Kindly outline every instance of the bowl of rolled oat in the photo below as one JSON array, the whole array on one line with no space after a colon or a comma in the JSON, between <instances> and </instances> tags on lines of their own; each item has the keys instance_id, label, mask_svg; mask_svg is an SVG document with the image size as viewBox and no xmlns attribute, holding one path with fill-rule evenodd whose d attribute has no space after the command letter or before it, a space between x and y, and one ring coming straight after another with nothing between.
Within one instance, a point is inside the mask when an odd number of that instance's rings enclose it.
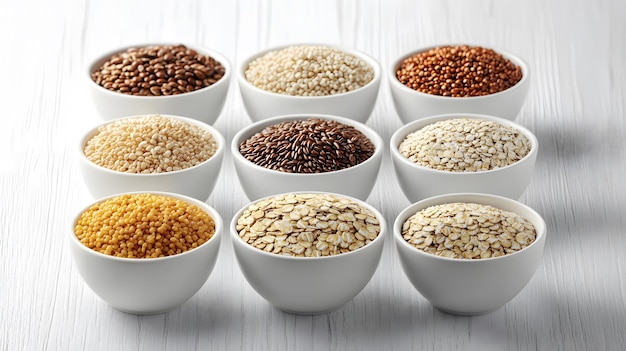
<instances>
[{"instance_id":1,"label":"bowl of rolled oat","mask_svg":"<svg viewBox=\"0 0 626 351\"><path fill-rule=\"evenodd\" d=\"M485 194L458 193L431 197L408 206L397 216L393 226L393 240L405 275L420 294L434 307L445 312L461 315L477 315L491 312L503 306L517 296L531 280L542 260L546 237L546 225L541 215L526 205L508 198Z\"/></svg>"},{"instance_id":2,"label":"bowl of rolled oat","mask_svg":"<svg viewBox=\"0 0 626 351\"><path fill-rule=\"evenodd\" d=\"M269 117L290 114L311 113L337 115L356 120L363 123L367 121L375 105L381 81L381 69L377 61L360 51L326 44L296 44L286 46L276 47L261 51L244 60L237 73L237 78L244 106L251 120L256 122Z\"/></svg>"},{"instance_id":3,"label":"bowl of rolled oat","mask_svg":"<svg viewBox=\"0 0 626 351\"><path fill-rule=\"evenodd\" d=\"M530 85L530 69L528 64L518 56L501 50L466 44L451 44L421 48L402 55L392 63L388 71L390 90L397 113L404 124L432 115L455 113L471 113L493 115L512 120L517 117L525 101Z\"/></svg>"},{"instance_id":4,"label":"bowl of rolled oat","mask_svg":"<svg viewBox=\"0 0 626 351\"><path fill-rule=\"evenodd\" d=\"M316 114L300 114L273 117L256 122L244 128L235 135L231 143L231 152L240 183L247 197L252 200L279 193L308 190L339 193L365 200L374 188L382 161L384 144L382 139L374 130L359 122L344 117Z\"/></svg>"},{"instance_id":5,"label":"bowl of rolled oat","mask_svg":"<svg viewBox=\"0 0 626 351\"><path fill-rule=\"evenodd\" d=\"M462 113L432 116L415 121L400 127L390 138L390 151L397 180L403 192L411 203L429 197L448 193L465 192L486 193L519 199L532 179L538 151L538 140L531 131L514 122L494 116Z\"/></svg>"},{"instance_id":6,"label":"bowl of rolled oat","mask_svg":"<svg viewBox=\"0 0 626 351\"><path fill-rule=\"evenodd\" d=\"M102 119L109 120L121 117L143 114L167 114L193 118L208 124L213 124L221 114L228 92L231 74L231 67L228 59L217 51L185 44L161 43L163 44L143 44L118 48L103 54L91 61L87 68L87 84L96 110Z\"/></svg>"},{"instance_id":7,"label":"bowl of rolled oat","mask_svg":"<svg viewBox=\"0 0 626 351\"><path fill-rule=\"evenodd\" d=\"M288 313L311 315L331 312L348 303L366 287L376 270L382 254L386 233L386 222L378 210L363 201L343 195L323 192L294 192L270 196L247 204L235 214L230 225L231 239L236 259L242 273L252 288L273 306Z\"/></svg>"},{"instance_id":8,"label":"bowl of rolled oat","mask_svg":"<svg viewBox=\"0 0 626 351\"><path fill-rule=\"evenodd\" d=\"M218 212L203 202L183 195L163 192L136 192L118 194L96 200L85 207L74 217L67 237L70 251L77 271L91 290L111 307L124 312L143 315L163 313L177 308L195 295L206 282L216 264L223 230L223 222Z\"/></svg>"},{"instance_id":9,"label":"bowl of rolled oat","mask_svg":"<svg viewBox=\"0 0 626 351\"><path fill-rule=\"evenodd\" d=\"M78 166L87 189L95 199L119 193L138 191L160 191L176 193L192 197L205 202L213 190L221 170L225 151L225 139L217 129L205 123L189 118L178 116L157 114L123 117L100 124L84 134L79 143L78 158Z\"/></svg>"}]
</instances>

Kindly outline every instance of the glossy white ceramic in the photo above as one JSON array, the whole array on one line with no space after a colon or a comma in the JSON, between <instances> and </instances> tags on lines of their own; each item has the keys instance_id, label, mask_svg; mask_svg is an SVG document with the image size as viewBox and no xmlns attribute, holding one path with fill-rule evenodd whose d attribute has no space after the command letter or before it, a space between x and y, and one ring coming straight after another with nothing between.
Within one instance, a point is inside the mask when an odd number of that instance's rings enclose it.
<instances>
[{"instance_id":1,"label":"glossy white ceramic","mask_svg":"<svg viewBox=\"0 0 626 351\"><path fill-rule=\"evenodd\" d=\"M201 121L208 124L213 124L221 114L227 95L232 74L230 62L225 56L218 52L204 48L185 44L189 48L196 50L200 54L211 56L225 67L225 75L214 84L208 87L191 92L176 95L162 96L137 96L110 91L96 84L91 78L91 74L114 54L121 52L133 47L141 47L155 45L175 45L179 43L146 43L148 44L133 45L115 49L104 54L92 61L85 70L86 84L89 90L96 110L102 119L109 120L121 117L144 114L167 114L187 117Z\"/></svg>"},{"instance_id":2,"label":"glossy white ceramic","mask_svg":"<svg viewBox=\"0 0 626 351\"><path fill-rule=\"evenodd\" d=\"M509 120L515 120L525 101L530 85L530 69L528 64L522 59L510 53L498 49L494 50L521 68L522 72L522 79L514 86L499 93L476 97L448 97L429 94L417 91L402 84L396 77L396 72L403 61L407 58L440 46L453 45L457 44L446 44L421 48L402 55L391 63L387 71L391 95L399 118L405 124L428 116L453 113L473 113L499 116Z\"/></svg>"},{"instance_id":3,"label":"glossy white ceramic","mask_svg":"<svg viewBox=\"0 0 626 351\"><path fill-rule=\"evenodd\" d=\"M318 114L338 115L364 123L368 120L375 105L380 85L382 73L379 63L371 57L359 51L337 46L325 44L295 44L270 48L257 53L244 60L237 72L237 79L244 106L250 118L254 122L275 116L291 114L311 113ZM349 92L325 96L295 96L273 93L259 88L250 83L245 77L244 72L252 61L270 52L298 45L322 45L336 48L356 56L369 64L374 71L374 79L364 86Z\"/></svg>"},{"instance_id":4,"label":"glossy white ceramic","mask_svg":"<svg viewBox=\"0 0 626 351\"><path fill-rule=\"evenodd\" d=\"M203 286L213 269L217 259L223 230L222 219L215 209L200 201L182 195L170 193L150 192L179 199L199 207L211 216L215 223L215 235L199 247L180 254L166 257L149 259L139 259L121 258L103 254L86 247L75 236L74 227L80 215L92 205L103 201L110 197L100 199L81 210L74 218L67 237L70 250L79 273L91 290L103 300L117 310L135 314L155 314L167 312L178 307L192 297Z\"/></svg>"},{"instance_id":5,"label":"glossy white ceramic","mask_svg":"<svg viewBox=\"0 0 626 351\"><path fill-rule=\"evenodd\" d=\"M195 198L202 201L206 201L213 190L221 170L226 147L224 138L218 130L209 125L190 118L170 115L160 115L164 117L180 120L190 124L198 126L209 131L217 142L218 148L215 154L204 162L193 167L177 171L149 174L126 173L112 170L98 165L87 159L84 153L84 146L88 140L96 134L99 127L114 122L115 120L107 121L87 132L81 139L78 146L78 166L86 187L94 198L99 198L119 193L138 191L159 191L177 193ZM116 120L143 117L139 115L120 118Z\"/></svg>"},{"instance_id":6,"label":"glossy white ceramic","mask_svg":"<svg viewBox=\"0 0 626 351\"><path fill-rule=\"evenodd\" d=\"M381 256L387 230L386 223L380 212L370 205L355 198L349 198L361 206L366 207L375 214L380 224L381 231L378 237L370 243L357 250L339 255L313 258L303 257L291 257L269 253L251 246L240 238L236 229L236 222L250 203L246 205L235 214L230 225L231 239L236 259L243 275L255 291L275 307L288 313L310 315L327 313L336 310L351 300L367 285L377 268ZM338 194L333 195L347 197Z\"/></svg>"},{"instance_id":7,"label":"glossy white ceramic","mask_svg":"<svg viewBox=\"0 0 626 351\"><path fill-rule=\"evenodd\" d=\"M253 200L275 194L304 190L334 192L343 194L363 200L367 199L373 188L377 179L383 155L384 142L382 138L374 130L359 122L338 116L315 114L298 114L292 115L278 116L259 121L244 128L235 135L231 143L231 150L236 171L243 189L248 199ZM287 121L301 120L315 118L333 120L343 124L352 126L364 134L375 145L375 152L369 159L355 166L332 172L318 173L290 173L273 170L257 165L243 157L239 150L239 145L248 138L267 127Z\"/></svg>"},{"instance_id":8,"label":"glossy white ceramic","mask_svg":"<svg viewBox=\"0 0 626 351\"><path fill-rule=\"evenodd\" d=\"M488 313L501 307L518 295L531 279L541 262L546 239L546 225L543 219L536 211L521 203L507 198L484 194L448 194L426 199L408 206L396 218L393 228L393 238L404 273L419 293L436 308L449 313L463 315L474 315ZM470 202L489 205L521 215L533 224L537 233L537 239L527 247L514 253L499 257L473 260L446 258L427 253L412 246L403 239L401 232L403 223L411 216L420 210L430 206L451 202Z\"/></svg>"},{"instance_id":9,"label":"glossy white ceramic","mask_svg":"<svg viewBox=\"0 0 626 351\"><path fill-rule=\"evenodd\" d=\"M488 193L508 197L514 199L519 199L531 181L538 152L538 141L536 137L531 131L516 123L508 120L493 116L461 113L426 117L402 126L390 138L390 152L396 177L403 192L410 202L415 202L428 197L449 193L465 192ZM497 169L478 172L452 172L437 170L423 166L411 161L399 152L398 147L407 135L435 122L456 118L474 118L492 121L515 128L528 138L531 145L530 152L525 157L513 164Z\"/></svg>"}]
</instances>

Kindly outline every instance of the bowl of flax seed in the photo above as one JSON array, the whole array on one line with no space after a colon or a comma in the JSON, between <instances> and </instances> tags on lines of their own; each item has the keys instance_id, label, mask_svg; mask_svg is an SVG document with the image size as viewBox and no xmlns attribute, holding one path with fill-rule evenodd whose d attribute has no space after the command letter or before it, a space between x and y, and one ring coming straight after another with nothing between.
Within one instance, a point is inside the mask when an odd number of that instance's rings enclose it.
<instances>
[{"instance_id":1,"label":"bowl of flax seed","mask_svg":"<svg viewBox=\"0 0 626 351\"><path fill-rule=\"evenodd\" d=\"M421 48L402 55L391 64L388 71L390 90L397 113L402 122L406 123L432 115L452 113L471 113L493 115L512 120L516 118L522 107L530 87L530 67L524 60L510 53L481 46L461 44L450 44Z\"/></svg>"}]
</instances>

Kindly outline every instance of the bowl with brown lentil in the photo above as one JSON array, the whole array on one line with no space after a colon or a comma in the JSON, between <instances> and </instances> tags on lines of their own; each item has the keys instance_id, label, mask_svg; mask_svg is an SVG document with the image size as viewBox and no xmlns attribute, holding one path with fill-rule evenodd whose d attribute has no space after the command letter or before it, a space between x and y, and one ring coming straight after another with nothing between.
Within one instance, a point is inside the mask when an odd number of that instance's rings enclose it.
<instances>
[{"instance_id":1,"label":"bowl with brown lentil","mask_svg":"<svg viewBox=\"0 0 626 351\"><path fill-rule=\"evenodd\" d=\"M244 106L251 120L255 122L267 118L280 115L310 113L338 115L365 123L371 114L377 98L381 79L381 69L377 61L363 52L338 46L323 44L295 44L267 49L257 53L244 60L237 73L237 78Z\"/></svg>"},{"instance_id":2,"label":"bowl with brown lentil","mask_svg":"<svg viewBox=\"0 0 626 351\"><path fill-rule=\"evenodd\" d=\"M293 314L321 314L335 310L346 304L365 288L376 270L381 256L386 234L386 222L378 210L363 201L343 195L323 192L295 192L269 196L247 204L235 214L230 225L231 239L236 259L243 275L254 290L276 308Z\"/></svg>"},{"instance_id":3,"label":"bowl with brown lentil","mask_svg":"<svg viewBox=\"0 0 626 351\"><path fill-rule=\"evenodd\" d=\"M517 117L525 101L530 85L530 69L528 64L520 57L504 51L475 45L459 44L449 44L421 48L402 55L391 64L388 71L391 95L398 115L404 124L432 115L455 113L471 113L493 115L512 120Z\"/></svg>"},{"instance_id":4,"label":"bowl with brown lentil","mask_svg":"<svg viewBox=\"0 0 626 351\"><path fill-rule=\"evenodd\" d=\"M184 44L163 43L161 44L144 44L114 49L91 61L87 68L87 84L95 107L101 118L107 120L133 115L158 113L182 116L199 120L208 124L213 124L221 114L228 92L231 74L231 68L229 60L219 52L201 47Z\"/></svg>"},{"instance_id":5,"label":"bowl with brown lentil","mask_svg":"<svg viewBox=\"0 0 626 351\"><path fill-rule=\"evenodd\" d=\"M531 280L542 260L546 237L546 225L541 215L527 205L511 199L487 194L458 193L431 197L408 206L397 216L393 226L393 238L404 273L418 292L436 308L449 313L464 315L484 314L500 308L518 295Z\"/></svg>"},{"instance_id":6,"label":"bowl with brown lentil","mask_svg":"<svg viewBox=\"0 0 626 351\"><path fill-rule=\"evenodd\" d=\"M532 132L518 123L494 116L471 114L449 114L427 117L402 126L390 138L390 153L397 180L403 192L410 202L415 202L428 197L449 193L464 192L486 193L519 199L531 181L538 152L538 140Z\"/></svg>"},{"instance_id":7,"label":"bowl with brown lentil","mask_svg":"<svg viewBox=\"0 0 626 351\"><path fill-rule=\"evenodd\" d=\"M276 116L254 123L244 128L233 137L231 147L235 168L242 187L248 199L252 200L280 193L306 190L336 192L364 200L369 196L376 182L383 154L383 140L374 130L359 122L344 117L314 114Z\"/></svg>"},{"instance_id":8,"label":"bowl with brown lentil","mask_svg":"<svg viewBox=\"0 0 626 351\"><path fill-rule=\"evenodd\" d=\"M95 199L118 193L137 191L161 191L177 193L206 201L212 192L221 171L225 150L225 139L217 129L205 123L189 118L170 115L141 115L118 118L101 124L86 132L79 142L78 159L79 169L87 189Z\"/></svg>"},{"instance_id":9,"label":"bowl with brown lentil","mask_svg":"<svg viewBox=\"0 0 626 351\"><path fill-rule=\"evenodd\" d=\"M207 280L216 262L223 230L222 219L216 210L201 201L178 194L159 192L138 192L118 194L99 199L80 210L71 223L68 238L69 246L76 268L88 287L110 306L118 310L135 314L158 314L177 308L197 293Z\"/></svg>"}]
</instances>

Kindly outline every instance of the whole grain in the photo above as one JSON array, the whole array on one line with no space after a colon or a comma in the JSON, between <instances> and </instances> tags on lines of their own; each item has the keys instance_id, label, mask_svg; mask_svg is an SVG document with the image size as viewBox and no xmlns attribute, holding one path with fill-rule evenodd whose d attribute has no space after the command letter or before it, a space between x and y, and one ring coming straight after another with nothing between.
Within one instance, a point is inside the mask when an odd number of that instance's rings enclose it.
<instances>
[{"instance_id":1,"label":"whole grain","mask_svg":"<svg viewBox=\"0 0 626 351\"><path fill-rule=\"evenodd\" d=\"M242 142L239 148L241 155L250 161L260 166L279 171L291 173L318 173L335 171L354 166L363 162L368 159L374 154L375 146L364 134L354 127L332 120L315 118L287 121L267 127Z\"/></svg>"},{"instance_id":2,"label":"whole grain","mask_svg":"<svg viewBox=\"0 0 626 351\"><path fill-rule=\"evenodd\" d=\"M100 166L119 172L148 174L169 172L189 168L199 164L209 159L216 153L218 146L214 137L208 130L181 120L159 115L149 115L140 117L120 119L104 125L98 128L95 135L86 141L83 152L88 159Z\"/></svg>"},{"instance_id":3,"label":"whole grain","mask_svg":"<svg viewBox=\"0 0 626 351\"><path fill-rule=\"evenodd\" d=\"M491 121L472 118L454 118L433 123L407 135L398 147L398 151L410 160L420 165L438 170L457 172L472 172L492 170L510 165L522 159L530 152L531 144L526 136L515 128Z\"/></svg>"},{"instance_id":4,"label":"whole grain","mask_svg":"<svg viewBox=\"0 0 626 351\"><path fill-rule=\"evenodd\" d=\"M323 193L278 195L255 203L246 208L237 220L236 229L242 240L260 250L281 255L303 257L316 257L338 255L356 250L368 244L378 236L381 230L379 221L373 212L350 199Z\"/></svg>"},{"instance_id":5,"label":"whole grain","mask_svg":"<svg viewBox=\"0 0 626 351\"><path fill-rule=\"evenodd\" d=\"M246 68L244 74L247 81L261 89L275 93L296 96L325 96L348 92L360 88L374 79L374 70L369 64L356 56L336 48L321 46L299 45L269 52L251 62Z\"/></svg>"},{"instance_id":6,"label":"whole grain","mask_svg":"<svg viewBox=\"0 0 626 351\"><path fill-rule=\"evenodd\" d=\"M536 232L532 223L517 214L487 205L471 203L447 203L429 207L418 212L407 219L402 225L402 236L411 245L428 253L443 257L463 259L480 259L503 256L520 250L532 244L536 239Z\"/></svg>"},{"instance_id":7,"label":"whole grain","mask_svg":"<svg viewBox=\"0 0 626 351\"><path fill-rule=\"evenodd\" d=\"M128 258L155 258L176 255L200 246L215 234L215 221L204 211L198 207L178 199L166 196L146 193L147 194L125 194L108 199L92 206L80 215L75 225L74 232L79 241L87 247L103 254Z\"/></svg>"},{"instance_id":8,"label":"whole grain","mask_svg":"<svg viewBox=\"0 0 626 351\"><path fill-rule=\"evenodd\" d=\"M517 84L522 78L522 69L500 54L491 49L476 46L460 45L458 46L441 46L414 55L404 60L396 72L397 79L403 84L415 90L429 94L453 97L464 97L481 96L501 92Z\"/></svg>"},{"instance_id":9,"label":"whole grain","mask_svg":"<svg viewBox=\"0 0 626 351\"><path fill-rule=\"evenodd\" d=\"M223 65L210 56L200 54L194 50L182 45L154 45L145 47L131 48L113 55L91 74L93 81L104 88L112 91L131 95L148 96L176 95L193 91L207 87L219 81L225 75L225 69Z\"/></svg>"}]
</instances>

